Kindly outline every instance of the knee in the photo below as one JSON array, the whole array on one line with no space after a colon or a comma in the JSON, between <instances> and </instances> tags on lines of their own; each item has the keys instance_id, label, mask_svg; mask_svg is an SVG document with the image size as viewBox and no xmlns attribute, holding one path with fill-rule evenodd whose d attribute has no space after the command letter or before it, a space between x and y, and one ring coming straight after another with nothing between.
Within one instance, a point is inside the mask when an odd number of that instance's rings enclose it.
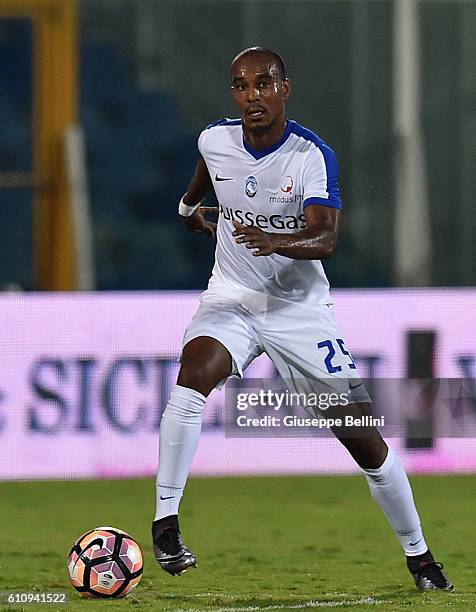
<instances>
[{"instance_id":1,"label":"knee","mask_svg":"<svg viewBox=\"0 0 476 612\"><path fill-rule=\"evenodd\" d=\"M342 439L341 441L361 468L378 469L384 462L388 452L388 448L382 437L379 435L375 437Z\"/></svg>"},{"instance_id":2,"label":"knee","mask_svg":"<svg viewBox=\"0 0 476 612\"><path fill-rule=\"evenodd\" d=\"M215 339L208 337L198 337L187 344L183 351L181 359L181 367L178 379L178 384L195 390L207 396L217 384L231 374L232 366L232 359L230 354L226 348Z\"/></svg>"},{"instance_id":3,"label":"knee","mask_svg":"<svg viewBox=\"0 0 476 612\"><path fill-rule=\"evenodd\" d=\"M178 384L195 390L207 397L211 391L224 377L222 373L217 371L213 364L205 360L198 361L193 359L189 359L183 358L178 380Z\"/></svg>"}]
</instances>

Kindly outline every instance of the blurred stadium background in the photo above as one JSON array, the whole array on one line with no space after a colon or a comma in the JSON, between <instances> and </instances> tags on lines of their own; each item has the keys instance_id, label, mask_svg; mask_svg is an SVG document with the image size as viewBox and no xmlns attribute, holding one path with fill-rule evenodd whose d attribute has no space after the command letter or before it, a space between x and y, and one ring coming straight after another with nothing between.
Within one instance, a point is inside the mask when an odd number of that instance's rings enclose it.
<instances>
[{"instance_id":1,"label":"blurred stadium background","mask_svg":"<svg viewBox=\"0 0 476 612\"><path fill-rule=\"evenodd\" d=\"M256 43L278 49L285 58L294 87L288 114L321 134L338 153L345 206L344 221L337 254L326 265L344 335L366 377L455 378L469 382L451 410L452 425L440 430L430 400L412 419L402 412L400 446L411 471L468 471L476 469L475 427L476 317L476 35L476 2L411 0L361 1L55 0L0 0L0 199L1 209L0 310L2 314L0 402L0 478L151 476L156 468L157 425L176 372L181 336L197 305L198 291L205 288L213 258L213 245L206 237L185 233L175 210L196 162L196 137L204 126L222 116L234 116L228 89L228 64L239 49ZM208 474L353 471L351 462L332 440L226 440L223 435L223 394L215 394L207 408L204 434L193 473ZM248 375L274 377L270 363L261 359ZM426 434L418 435L419 422L427 425Z\"/></svg>"},{"instance_id":2,"label":"blurred stadium background","mask_svg":"<svg viewBox=\"0 0 476 612\"><path fill-rule=\"evenodd\" d=\"M211 245L200 236L186 235L177 220L175 203L182 194L196 162L196 136L211 120L235 114L228 89L228 67L237 50L258 42L278 49L285 57L294 87L288 114L316 131L334 147L340 160L345 219L337 257L326 265L333 287L472 286L476 284L475 196L476 138L476 3L465 1L345 1L84 0L0 0L0 193L3 214L2 235L1 286L33 290L65 290L90 287L98 290L193 289L205 287L213 255ZM84 132L88 210L85 215L81 181L72 192L65 150L81 166L81 146L68 131L75 124ZM86 237L71 222L87 224L92 221Z\"/></svg>"}]
</instances>

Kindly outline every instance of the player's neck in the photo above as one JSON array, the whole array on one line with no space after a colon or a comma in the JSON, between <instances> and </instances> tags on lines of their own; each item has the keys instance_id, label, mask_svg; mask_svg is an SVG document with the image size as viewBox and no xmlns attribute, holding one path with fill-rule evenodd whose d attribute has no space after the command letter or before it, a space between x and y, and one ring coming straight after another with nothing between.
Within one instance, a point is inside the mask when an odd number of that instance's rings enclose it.
<instances>
[{"instance_id":1,"label":"player's neck","mask_svg":"<svg viewBox=\"0 0 476 612\"><path fill-rule=\"evenodd\" d=\"M284 134L287 124L287 120L284 116L277 119L270 127L265 130L261 131L260 130L252 131L244 126L243 129L244 139L247 145L258 151L271 147L280 141Z\"/></svg>"}]
</instances>

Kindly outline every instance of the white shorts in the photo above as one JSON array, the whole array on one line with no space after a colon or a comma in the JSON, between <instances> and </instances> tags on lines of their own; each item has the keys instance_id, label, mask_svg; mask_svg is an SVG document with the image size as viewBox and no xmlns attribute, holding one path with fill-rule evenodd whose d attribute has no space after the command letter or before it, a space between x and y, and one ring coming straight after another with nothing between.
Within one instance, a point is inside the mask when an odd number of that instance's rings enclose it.
<instances>
[{"instance_id":1,"label":"white shorts","mask_svg":"<svg viewBox=\"0 0 476 612\"><path fill-rule=\"evenodd\" d=\"M240 302L215 292L206 291L201 295L200 305L184 335L183 346L196 337L205 336L214 338L227 348L233 360L232 375L240 377L253 360L263 352L267 354L292 392L307 393L321 391L325 388L338 392L351 391L352 402L370 402L370 398L359 376L357 369L337 327L332 305L328 304L311 306L294 303L255 292L251 292Z\"/></svg>"}]
</instances>

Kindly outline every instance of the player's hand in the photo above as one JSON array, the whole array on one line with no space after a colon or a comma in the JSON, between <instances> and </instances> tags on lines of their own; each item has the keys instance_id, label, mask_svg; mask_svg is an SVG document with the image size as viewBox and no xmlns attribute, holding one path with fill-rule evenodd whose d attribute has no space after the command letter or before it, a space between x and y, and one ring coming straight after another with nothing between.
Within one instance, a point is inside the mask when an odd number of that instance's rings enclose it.
<instances>
[{"instance_id":1,"label":"player's hand","mask_svg":"<svg viewBox=\"0 0 476 612\"><path fill-rule=\"evenodd\" d=\"M209 213L218 213L218 207L211 207L201 206L189 217L182 217L185 227L190 231L195 232L206 233L212 238L216 238L216 232L217 224L209 221L204 216Z\"/></svg>"},{"instance_id":2,"label":"player's hand","mask_svg":"<svg viewBox=\"0 0 476 612\"><path fill-rule=\"evenodd\" d=\"M247 249L253 249L252 256L264 256L271 255L274 251L276 247L276 235L274 234L265 232L255 226L247 227L233 220L233 224L236 230L231 234L235 237L236 244L244 244Z\"/></svg>"}]
</instances>

